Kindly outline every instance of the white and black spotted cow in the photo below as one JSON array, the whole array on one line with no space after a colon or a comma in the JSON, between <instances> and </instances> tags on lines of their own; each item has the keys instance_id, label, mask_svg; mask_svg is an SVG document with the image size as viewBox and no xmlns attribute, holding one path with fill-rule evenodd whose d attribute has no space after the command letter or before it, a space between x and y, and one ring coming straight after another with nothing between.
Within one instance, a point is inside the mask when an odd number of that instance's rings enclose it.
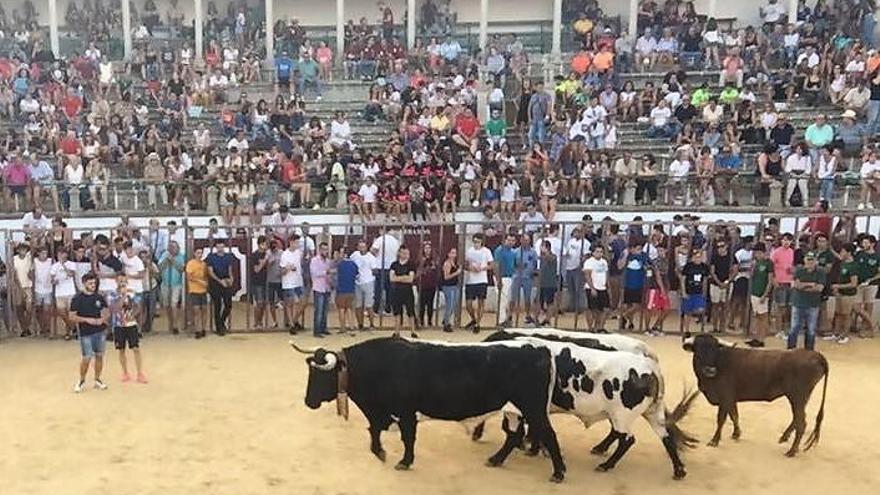
<instances>
[{"instance_id":1,"label":"white and black spotted cow","mask_svg":"<svg viewBox=\"0 0 880 495\"><path fill-rule=\"evenodd\" d=\"M638 417L644 418L661 440L671 460L675 479L682 479L687 474L679 454L683 447L689 447L697 441L676 425L687 413L698 392L686 393L673 412L668 412L664 403L664 380L658 362L654 359L628 352L598 350L571 343L521 336L514 340L529 342L536 346L546 346L553 354L556 367L556 378L553 392L551 411L571 414L577 417L588 427L594 423L605 420L611 421L613 439L618 442L616 449L607 460L598 466L596 470L605 471L612 469L635 442L631 428Z\"/></svg>"},{"instance_id":2,"label":"white and black spotted cow","mask_svg":"<svg viewBox=\"0 0 880 495\"><path fill-rule=\"evenodd\" d=\"M497 331L487 337L484 341L493 341L510 340L522 337L532 337L550 341L563 342L598 350L627 352L645 357L659 363L659 359L656 353L648 344L641 340L621 334L588 333L550 328L510 328ZM608 435L599 443L591 449L591 453L597 455L604 455L618 438L612 427ZM484 422L477 425L472 434L474 440L480 439L484 431ZM530 455L536 455L540 446L533 442L529 451Z\"/></svg>"}]
</instances>

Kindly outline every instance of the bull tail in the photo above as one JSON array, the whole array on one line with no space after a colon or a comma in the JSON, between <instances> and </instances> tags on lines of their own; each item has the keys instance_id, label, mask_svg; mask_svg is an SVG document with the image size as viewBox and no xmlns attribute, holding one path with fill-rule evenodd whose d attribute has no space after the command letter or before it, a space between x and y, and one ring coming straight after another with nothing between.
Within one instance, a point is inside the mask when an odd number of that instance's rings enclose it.
<instances>
[{"instance_id":1,"label":"bull tail","mask_svg":"<svg viewBox=\"0 0 880 495\"><path fill-rule=\"evenodd\" d=\"M820 437L821 427L824 417L824 410L826 395L829 372L829 366L827 361L823 356L822 360L822 364L824 368L824 379L821 403L818 411L814 428L806 440L804 451L808 450L817 444Z\"/></svg>"},{"instance_id":2,"label":"bull tail","mask_svg":"<svg viewBox=\"0 0 880 495\"><path fill-rule=\"evenodd\" d=\"M676 450L680 451L686 448L693 448L698 444L698 439L691 434L681 429L679 423L690 411L696 398L698 397L700 391L685 390L680 401L672 411L666 410L665 414L666 418L666 428Z\"/></svg>"}]
</instances>

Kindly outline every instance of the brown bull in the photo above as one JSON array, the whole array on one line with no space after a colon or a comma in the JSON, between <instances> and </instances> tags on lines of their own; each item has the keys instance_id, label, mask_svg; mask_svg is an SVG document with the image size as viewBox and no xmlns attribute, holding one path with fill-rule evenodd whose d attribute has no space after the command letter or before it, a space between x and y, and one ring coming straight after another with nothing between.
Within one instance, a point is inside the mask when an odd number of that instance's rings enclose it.
<instances>
[{"instance_id":1,"label":"brown bull","mask_svg":"<svg viewBox=\"0 0 880 495\"><path fill-rule=\"evenodd\" d=\"M806 427L806 416L805 409L815 385L824 377L822 399L814 428L806 441L805 450L809 449L818 442L823 418L829 368L827 360L819 352L804 350L754 350L737 348L708 334L700 334L684 340L683 349L693 352L693 368L698 380L698 388L712 405L718 406L716 431L708 445L717 447L726 417L730 417L734 426L732 439L738 439L741 433L736 402L747 401L772 401L785 395L791 406L793 419L780 438L779 443L786 443L793 431L796 436L786 456L796 456Z\"/></svg>"}]
</instances>

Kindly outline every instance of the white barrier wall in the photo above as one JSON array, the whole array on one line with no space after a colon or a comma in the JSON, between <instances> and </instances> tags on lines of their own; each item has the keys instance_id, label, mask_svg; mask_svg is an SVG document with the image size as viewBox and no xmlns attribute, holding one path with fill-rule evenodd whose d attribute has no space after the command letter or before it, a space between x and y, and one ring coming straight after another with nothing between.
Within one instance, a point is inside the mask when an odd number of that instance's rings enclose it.
<instances>
[{"instance_id":1,"label":"white barrier wall","mask_svg":"<svg viewBox=\"0 0 880 495\"><path fill-rule=\"evenodd\" d=\"M551 21L553 0L490 0L489 17L490 22L542 20ZM281 18L298 17L303 25L335 25L335 0L275 0L274 7L276 15ZM716 17L735 17L742 23L755 23L759 22L758 9L764 1L748 0L741 2L717 2ZM377 1L373 0L346 0L346 19L364 17L372 21L378 17ZM453 9L458 12L460 22L479 22L480 0L452 0ZM600 0L602 7L609 15L621 15L625 20L629 11L629 1ZM402 23L406 0L384 0L394 10L397 23ZM32 0L39 15L41 24L48 24L48 0ZM188 21L192 19L194 7L192 0L179 0L178 7ZM59 20L62 25L69 0L57 0ZM8 15L13 8L21 9L22 0L3 0ZM163 19L170 4L169 0L154 0ZM694 0L698 13L708 13L709 0ZM217 0L215 3L221 13L226 11L227 0ZM138 11L142 13L144 0L132 0ZM249 5L262 5L262 1L249 0ZM83 0L77 0L77 5L81 5ZM417 6L422 2L417 0Z\"/></svg>"}]
</instances>

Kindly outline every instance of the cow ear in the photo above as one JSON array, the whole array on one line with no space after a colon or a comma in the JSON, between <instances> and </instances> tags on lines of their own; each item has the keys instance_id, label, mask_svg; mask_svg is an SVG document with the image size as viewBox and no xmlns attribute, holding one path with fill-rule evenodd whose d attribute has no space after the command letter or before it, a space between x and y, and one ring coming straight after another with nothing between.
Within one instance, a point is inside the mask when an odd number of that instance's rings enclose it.
<instances>
[{"instance_id":1,"label":"cow ear","mask_svg":"<svg viewBox=\"0 0 880 495\"><path fill-rule=\"evenodd\" d=\"M694 337L689 337L687 338L682 340L682 347L685 351L689 352L693 352L694 342Z\"/></svg>"}]
</instances>

